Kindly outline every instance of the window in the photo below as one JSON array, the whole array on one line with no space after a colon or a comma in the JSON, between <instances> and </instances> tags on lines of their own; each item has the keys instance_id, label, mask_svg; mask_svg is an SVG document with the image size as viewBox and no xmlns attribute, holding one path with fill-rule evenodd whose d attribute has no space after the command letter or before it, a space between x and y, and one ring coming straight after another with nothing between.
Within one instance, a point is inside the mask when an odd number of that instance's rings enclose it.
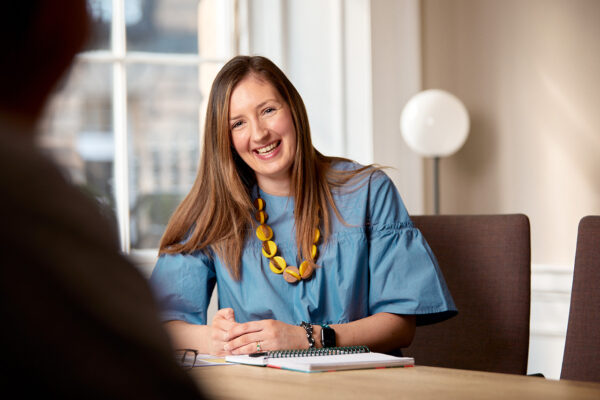
<instances>
[{"instance_id":1,"label":"window","mask_svg":"<svg viewBox=\"0 0 600 400\"><path fill-rule=\"evenodd\" d=\"M122 252L127 253L150 248L154 253L171 213L189 190L194 180L199 157L204 104L214 76L224 62L238 52L241 37L247 37L239 28L240 9L245 3L239 0L88 0L92 24L92 35L84 51L78 55L66 80L51 100L40 126L40 143L56 160L73 182L96 200L118 229Z\"/></svg>"}]
</instances>

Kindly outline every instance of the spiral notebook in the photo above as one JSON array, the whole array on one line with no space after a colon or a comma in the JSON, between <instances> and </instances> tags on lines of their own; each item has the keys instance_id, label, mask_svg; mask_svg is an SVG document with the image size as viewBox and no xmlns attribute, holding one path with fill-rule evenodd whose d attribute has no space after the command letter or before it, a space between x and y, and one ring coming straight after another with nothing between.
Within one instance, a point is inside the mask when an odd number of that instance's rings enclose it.
<instances>
[{"instance_id":1,"label":"spiral notebook","mask_svg":"<svg viewBox=\"0 0 600 400\"><path fill-rule=\"evenodd\" d=\"M410 357L397 357L371 351L365 346L355 346L353 347L340 347L319 349L274 351L237 356L227 356L225 361L229 362L249 365L262 366L304 372L319 372L343 370L394 367L410 367L414 365L414 359Z\"/></svg>"}]
</instances>

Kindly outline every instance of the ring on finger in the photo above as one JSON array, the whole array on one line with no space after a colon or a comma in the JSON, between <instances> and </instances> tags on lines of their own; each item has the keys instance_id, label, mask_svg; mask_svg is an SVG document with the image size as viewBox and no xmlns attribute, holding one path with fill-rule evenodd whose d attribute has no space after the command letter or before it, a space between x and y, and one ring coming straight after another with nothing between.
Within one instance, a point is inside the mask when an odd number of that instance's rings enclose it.
<instances>
[{"instance_id":1,"label":"ring on finger","mask_svg":"<svg viewBox=\"0 0 600 400\"><path fill-rule=\"evenodd\" d=\"M261 352L261 347L260 342L256 342L256 350L257 352Z\"/></svg>"}]
</instances>

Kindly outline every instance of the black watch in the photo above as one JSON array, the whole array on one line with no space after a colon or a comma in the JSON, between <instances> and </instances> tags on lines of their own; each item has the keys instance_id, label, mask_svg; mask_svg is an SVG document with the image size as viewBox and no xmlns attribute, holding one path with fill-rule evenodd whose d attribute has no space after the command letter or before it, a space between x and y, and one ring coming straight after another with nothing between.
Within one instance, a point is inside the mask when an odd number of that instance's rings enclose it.
<instances>
[{"instance_id":1,"label":"black watch","mask_svg":"<svg viewBox=\"0 0 600 400\"><path fill-rule=\"evenodd\" d=\"M321 330L321 344L323 348L336 347L336 341L335 330L326 324L321 325L322 329Z\"/></svg>"}]
</instances>

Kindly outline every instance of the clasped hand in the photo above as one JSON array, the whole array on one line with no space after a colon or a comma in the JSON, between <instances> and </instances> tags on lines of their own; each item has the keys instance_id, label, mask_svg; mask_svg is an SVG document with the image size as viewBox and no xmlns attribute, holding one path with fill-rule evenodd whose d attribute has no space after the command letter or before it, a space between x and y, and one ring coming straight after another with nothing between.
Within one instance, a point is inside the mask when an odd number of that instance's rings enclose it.
<instances>
[{"instance_id":1,"label":"clasped hand","mask_svg":"<svg viewBox=\"0 0 600 400\"><path fill-rule=\"evenodd\" d=\"M211 354L220 356L234 354L249 354L258 351L257 342L261 351L304 348L308 345L303 327L288 324L275 320L261 320L242 323L236 322L233 309L226 308L218 311L213 318L211 326Z\"/></svg>"}]
</instances>

